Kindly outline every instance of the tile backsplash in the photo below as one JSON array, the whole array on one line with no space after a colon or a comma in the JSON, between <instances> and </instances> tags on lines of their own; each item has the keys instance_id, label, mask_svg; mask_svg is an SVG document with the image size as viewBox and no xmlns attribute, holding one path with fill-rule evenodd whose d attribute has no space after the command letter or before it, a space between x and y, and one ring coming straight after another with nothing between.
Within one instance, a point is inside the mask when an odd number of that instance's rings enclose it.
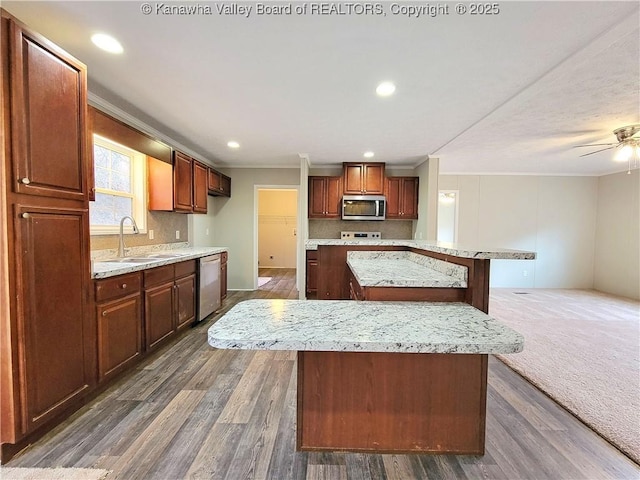
<instances>
[{"instance_id":1,"label":"tile backsplash","mask_svg":"<svg viewBox=\"0 0 640 480\"><path fill-rule=\"evenodd\" d=\"M188 218L186 214L170 212L150 211L147 215L147 230L154 230L154 239L150 240L148 234L131 234L125 235L125 243L127 247L187 242L188 240ZM117 248L118 244L118 235L93 235L91 238L91 250L100 250ZM180 230L180 239L175 239L175 231Z\"/></svg>"},{"instance_id":2,"label":"tile backsplash","mask_svg":"<svg viewBox=\"0 0 640 480\"><path fill-rule=\"evenodd\" d=\"M412 239L413 220L361 221L325 220L309 219L309 239L339 239L341 231L381 232L382 239Z\"/></svg>"}]
</instances>

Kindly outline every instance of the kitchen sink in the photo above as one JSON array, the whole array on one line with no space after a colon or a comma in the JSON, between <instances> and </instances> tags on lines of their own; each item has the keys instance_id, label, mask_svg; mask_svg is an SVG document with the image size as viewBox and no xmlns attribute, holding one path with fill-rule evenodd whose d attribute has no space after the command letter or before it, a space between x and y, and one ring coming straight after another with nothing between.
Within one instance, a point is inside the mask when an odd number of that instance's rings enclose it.
<instances>
[{"instance_id":1,"label":"kitchen sink","mask_svg":"<svg viewBox=\"0 0 640 480\"><path fill-rule=\"evenodd\" d=\"M143 257L125 257L121 258L111 259L105 261L105 263L145 263L154 260L148 257L141 258Z\"/></svg>"}]
</instances>

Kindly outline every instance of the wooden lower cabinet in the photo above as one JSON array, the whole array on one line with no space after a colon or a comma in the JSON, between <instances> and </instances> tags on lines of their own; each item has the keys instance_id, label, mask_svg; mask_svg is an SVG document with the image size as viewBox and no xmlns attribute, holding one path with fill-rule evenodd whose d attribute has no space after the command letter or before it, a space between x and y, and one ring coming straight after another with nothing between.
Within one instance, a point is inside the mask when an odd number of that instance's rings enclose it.
<instances>
[{"instance_id":1,"label":"wooden lower cabinet","mask_svg":"<svg viewBox=\"0 0 640 480\"><path fill-rule=\"evenodd\" d=\"M142 314L141 273L137 272L95 281L96 316L98 333L98 381L103 382L127 368L142 355Z\"/></svg>"},{"instance_id":2,"label":"wooden lower cabinet","mask_svg":"<svg viewBox=\"0 0 640 480\"><path fill-rule=\"evenodd\" d=\"M148 350L153 349L159 343L170 335L175 331L174 318L174 280L169 282L152 288L145 289L144 295L145 301L145 345Z\"/></svg>"},{"instance_id":3,"label":"wooden lower cabinet","mask_svg":"<svg viewBox=\"0 0 640 480\"><path fill-rule=\"evenodd\" d=\"M227 280L228 276L227 271L228 252L222 252L221 255L220 274L221 300L226 299L228 291L228 285Z\"/></svg>"},{"instance_id":4,"label":"wooden lower cabinet","mask_svg":"<svg viewBox=\"0 0 640 480\"><path fill-rule=\"evenodd\" d=\"M174 313L175 317L176 330L180 330L192 324L196 319L196 311L197 299L196 284L196 260L190 260L175 264L175 299L174 301L175 309Z\"/></svg>"},{"instance_id":5,"label":"wooden lower cabinet","mask_svg":"<svg viewBox=\"0 0 640 480\"><path fill-rule=\"evenodd\" d=\"M487 354L430 354L375 352L334 352L300 351L298 355L297 398L297 449L389 453L422 453L483 455L485 448L486 395L487 387Z\"/></svg>"},{"instance_id":6,"label":"wooden lower cabinet","mask_svg":"<svg viewBox=\"0 0 640 480\"><path fill-rule=\"evenodd\" d=\"M177 331L195 322L196 302L196 260L190 260L183 262L154 268L144 271L145 327L145 346L149 350L154 348Z\"/></svg>"},{"instance_id":7,"label":"wooden lower cabinet","mask_svg":"<svg viewBox=\"0 0 640 480\"><path fill-rule=\"evenodd\" d=\"M308 297L315 297L317 294L318 264L317 255L317 251L307 251L306 256L306 293Z\"/></svg>"},{"instance_id":8,"label":"wooden lower cabinet","mask_svg":"<svg viewBox=\"0 0 640 480\"><path fill-rule=\"evenodd\" d=\"M142 302L140 292L126 297L97 305L98 343L98 380L101 382L122 371L135 361L142 353Z\"/></svg>"},{"instance_id":9,"label":"wooden lower cabinet","mask_svg":"<svg viewBox=\"0 0 640 480\"><path fill-rule=\"evenodd\" d=\"M16 411L21 411L14 438L19 438L58 416L83 397L95 384L95 329L88 300L89 292L88 210L83 208L68 208L25 205L15 205L13 227L15 242L15 282L12 292L15 311L15 330L16 366L13 374L19 377ZM3 357L9 353L3 349Z\"/></svg>"}]
</instances>

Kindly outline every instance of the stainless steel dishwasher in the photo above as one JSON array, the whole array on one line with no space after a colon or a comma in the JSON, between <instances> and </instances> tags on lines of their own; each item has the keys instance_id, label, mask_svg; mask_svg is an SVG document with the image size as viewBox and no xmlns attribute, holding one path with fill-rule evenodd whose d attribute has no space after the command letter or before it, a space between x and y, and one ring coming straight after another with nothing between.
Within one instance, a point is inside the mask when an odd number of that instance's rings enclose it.
<instances>
[{"instance_id":1,"label":"stainless steel dishwasher","mask_svg":"<svg viewBox=\"0 0 640 480\"><path fill-rule=\"evenodd\" d=\"M221 304L220 293L220 254L201 257L199 263L199 307L197 321L200 322L219 308Z\"/></svg>"}]
</instances>

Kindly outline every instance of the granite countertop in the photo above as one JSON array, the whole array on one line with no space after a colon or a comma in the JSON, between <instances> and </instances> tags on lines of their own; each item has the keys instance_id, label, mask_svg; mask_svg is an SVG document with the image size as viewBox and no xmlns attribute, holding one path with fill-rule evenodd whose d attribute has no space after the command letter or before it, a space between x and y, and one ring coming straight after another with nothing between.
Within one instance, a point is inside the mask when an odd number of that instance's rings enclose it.
<instances>
[{"instance_id":1,"label":"granite countertop","mask_svg":"<svg viewBox=\"0 0 640 480\"><path fill-rule=\"evenodd\" d=\"M373 352L507 354L522 351L524 340L520 334L466 303L411 302L363 302L340 300L245 300L236 305L208 330L208 339L210 346L227 349Z\"/></svg>"},{"instance_id":2,"label":"granite countertop","mask_svg":"<svg viewBox=\"0 0 640 480\"><path fill-rule=\"evenodd\" d=\"M466 288L468 271L466 267L406 251L349 251L347 255L347 263L361 287L409 287L432 288Z\"/></svg>"},{"instance_id":3,"label":"granite countertop","mask_svg":"<svg viewBox=\"0 0 640 480\"><path fill-rule=\"evenodd\" d=\"M123 261L112 261L116 255L111 251L92 252L92 268L91 277L94 279L100 279L148 269L198 258L228 251L228 247L189 247L188 244L179 244L177 248L162 248L157 246L145 249L138 247L133 251L127 251L127 257L118 260ZM151 257L151 255L158 255L158 257ZM163 257L160 255L168 255ZM127 262L127 258L131 260Z\"/></svg>"},{"instance_id":4,"label":"granite countertop","mask_svg":"<svg viewBox=\"0 0 640 480\"><path fill-rule=\"evenodd\" d=\"M330 245L343 246L348 245L371 246L400 246L419 249L427 251L465 258L490 259L507 259L532 260L536 258L536 252L498 248L474 248L457 244L442 242L433 242L421 240L400 240L396 239L382 240L374 240L318 239L310 239L306 241L306 250L317 250L319 245Z\"/></svg>"}]
</instances>

